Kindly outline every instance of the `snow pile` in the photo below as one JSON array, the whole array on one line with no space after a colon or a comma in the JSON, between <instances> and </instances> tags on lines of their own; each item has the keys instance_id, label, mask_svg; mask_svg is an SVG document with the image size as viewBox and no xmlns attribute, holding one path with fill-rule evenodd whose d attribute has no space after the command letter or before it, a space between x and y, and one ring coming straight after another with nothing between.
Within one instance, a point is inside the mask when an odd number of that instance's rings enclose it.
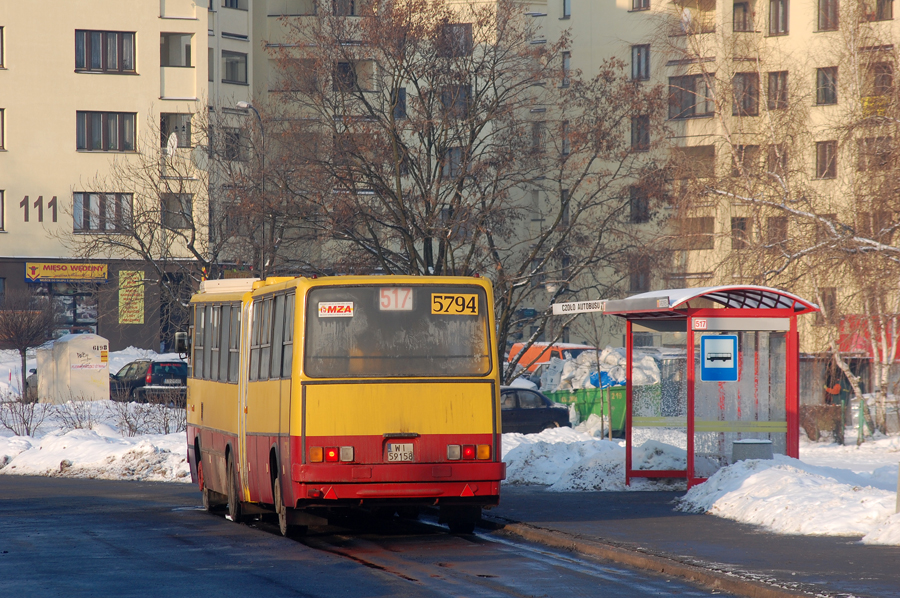
<instances>
[{"instance_id":1,"label":"snow pile","mask_svg":"<svg viewBox=\"0 0 900 598\"><path fill-rule=\"evenodd\" d=\"M599 434L599 418L591 418L583 426L589 433L568 428L546 430L538 434L503 434L503 459L507 465L506 483L547 485L550 491L636 490L685 488L684 482L679 480L658 480L634 479L629 487L625 485L625 454L624 441L611 441L593 437L590 433ZM634 452L634 466L643 469L684 469L686 452L675 447L649 441Z\"/></svg>"},{"instance_id":2,"label":"snow pile","mask_svg":"<svg viewBox=\"0 0 900 598\"><path fill-rule=\"evenodd\" d=\"M889 466L872 474L858 473L843 469L813 465L777 454L773 460L746 460L721 469L704 483L694 487L680 501L679 508L686 511L705 512L742 522L759 525L770 531L791 534L844 536L865 536L862 542L900 541L900 520L892 523L889 519L894 515L896 500L897 465Z\"/></svg>"},{"instance_id":3,"label":"snow pile","mask_svg":"<svg viewBox=\"0 0 900 598\"><path fill-rule=\"evenodd\" d=\"M120 437L113 427L99 425L97 430L74 429L68 432L56 430L45 435L39 440L18 436L8 438L0 437L0 474L9 474L151 481L171 481L190 482L190 472L185 456L186 452L185 435L181 432L165 435L150 435L131 438Z\"/></svg>"},{"instance_id":4,"label":"snow pile","mask_svg":"<svg viewBox=\"0 0 900 598\"><path fill-rule=\"evenodd\" d=\"M583 351L575 359L560 359L553 356L541 375L541 389L547 392L599 387L598 380L602 372L615 384L624 384L628 374L625 349L608 347L599 352L591 350ZM648 354L637 355L632 366L633 385L648 385L660 382L660 370L655 358Z\"/></svg>"}]
</instances>

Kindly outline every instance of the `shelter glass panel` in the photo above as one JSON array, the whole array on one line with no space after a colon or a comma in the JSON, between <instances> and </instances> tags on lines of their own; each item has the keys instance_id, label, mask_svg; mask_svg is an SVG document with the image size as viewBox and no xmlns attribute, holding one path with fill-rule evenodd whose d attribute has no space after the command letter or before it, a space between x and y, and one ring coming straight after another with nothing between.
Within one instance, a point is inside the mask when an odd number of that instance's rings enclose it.
<instances>
[{"instance_id":1,"label":"shelter glass panel","mask_svg":"<svg viewBox=\"0 0 900 598\"><path fill-rule=\"evenodd\" d=\"M752 439L772 441L773 453L785 454L787 449L786 392L786 332L770 331L718 331L695 334L694 441L693 462L695 478L707 478L722 467L733 463L733 447L735 441ZM721 344L706 343L705 355L702 341L703 337L737 337L737 352L733 355L736 380L722 380L718 373L724 370L724 353L720 351Z\"/></svg>"},{"instance_id":2,"label":"shelter glass panel","mask_svg":"<svg viewBox=\"0 0 900 598\"><path fill-rule=\"evenodd\" d=\"M632 386L632 469L649 471L658 470L687 470L687 363L685 321L674 322L645 322L640 325L633 324L633 333L651 334L653 338L652 347L634 347L631 376ZM676 453L681 456L676 463L656 458L661 452L666 454ZM679 451L666 450L662 445L679 449Z\"/></svg>"}]
</instances>

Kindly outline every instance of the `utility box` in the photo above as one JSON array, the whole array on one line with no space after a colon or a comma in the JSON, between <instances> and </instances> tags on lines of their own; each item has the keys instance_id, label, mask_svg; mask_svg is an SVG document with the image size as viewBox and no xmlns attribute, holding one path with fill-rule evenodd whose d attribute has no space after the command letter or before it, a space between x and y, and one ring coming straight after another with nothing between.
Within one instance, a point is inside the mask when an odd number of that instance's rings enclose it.
<instances>
[{"instance_id":1,"label":"utility box","mask_svg":"<svg viewBox=\"0 0 900 598\"><path fill-rule=\"evenodd\" d=\"M68 334L54 341L51 346L42 348L37 351L38 397L40 402L45 403L63 404L69 401L109 400L109 374L108 359L109 343L107 339L93 334Z\"/></svg>"}]
</instances>

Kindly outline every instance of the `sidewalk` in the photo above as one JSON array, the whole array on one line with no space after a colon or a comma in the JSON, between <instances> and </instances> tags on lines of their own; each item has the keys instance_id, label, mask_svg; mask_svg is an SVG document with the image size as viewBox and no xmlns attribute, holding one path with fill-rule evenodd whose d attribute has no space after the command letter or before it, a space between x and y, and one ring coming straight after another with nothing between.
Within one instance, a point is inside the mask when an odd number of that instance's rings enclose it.
<instances>
[{"instance_id":1,"label":"sidewalk","mask_svg":"<svg viewBox=\"0 0 900 598\"><path fill-rule=\"evenodd\" d=\"M674 512L674 501L684 492L548 492L540 486L504 486L501 493L501 505L483 514L486 520L506 526L506 531L531 540L566 547L636 566L681 575L693 567L707 572L709 579L694 577L707 585L714 579L744 579L746 587L736 592L748 596L788 596L803 595L900 597L900 547L861 545L856 537L792 536L769 533L759 528L709 515ZM755 584L763 589L754 592Z\"/></svg>"}]
</instances>

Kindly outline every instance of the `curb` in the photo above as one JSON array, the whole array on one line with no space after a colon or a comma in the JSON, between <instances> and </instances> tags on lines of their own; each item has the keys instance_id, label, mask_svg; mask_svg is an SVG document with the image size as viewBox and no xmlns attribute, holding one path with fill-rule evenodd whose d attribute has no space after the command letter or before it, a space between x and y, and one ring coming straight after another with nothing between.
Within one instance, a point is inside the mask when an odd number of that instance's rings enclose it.
<instances>
[{"instance_id":1,"label":"curb","mask_svg":"<svg viewBox=\"0 0 900 598\"><path fill-rule=\"evenodd\" d=\"M680 578L708 588L751 598L808 598L812 596L826 596L837 595L807 584L792 584L790 588L773 578L762 581L751 578L754 574L748 572L711 568L712 563L700 565L684 562L674 556L654 554L597 539L587 538L529 524L483 514L479 527L519 538L527 541L610 561L645 571Z\"/></svg>"}]
</instances>

